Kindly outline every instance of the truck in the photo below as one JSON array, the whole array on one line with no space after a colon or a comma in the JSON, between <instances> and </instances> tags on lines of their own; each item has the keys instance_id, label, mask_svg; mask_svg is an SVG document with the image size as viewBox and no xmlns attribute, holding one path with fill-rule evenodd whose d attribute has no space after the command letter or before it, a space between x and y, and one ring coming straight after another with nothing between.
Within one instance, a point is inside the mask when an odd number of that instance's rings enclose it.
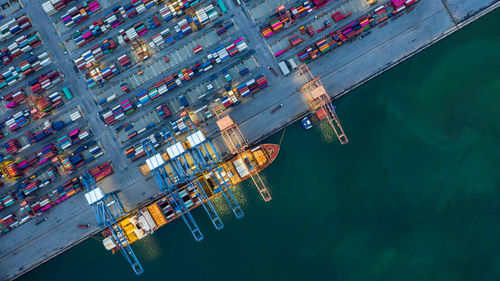
<instances>
[{"instance_id":1,"label":"truck","mask_svg":"<svg viewBox=\"0 0 500 281\"><path fill-rule=\"evenodd\" d=\"M67 87L64 87L62 90L66 98L66 99L71 100L73 97L70 91Z\"/></svg>"},{"instance_id":2,"label":"truck","mask_svg":"<svg viewBox=\"0 0 500 281\"><path fill-rule=\"evenodd\" d=\"M286 61L281 61L279 64L280 69L283 75L286 76L290 73L290 71L287 66L285 62Z\"/></svg>"},{"instance_id":3,"label":"truck","mask_svg":"<svg viewBox=\"0 0 500 281\"><path fill-rule=\"evenodd\" d=\"M180 97L179 95L179 101L181 105L181 108L184 108L189 106L189 104L187 100L184 96L185 95L181 95Z\"/></svg>"},{"instance_id":4,"label":"truck","mask_svg":"<svg viewBox=\"0 0 500 281\"><path fill-rule=\"evenodd\" d=\"M290 67L293 72L298 67L296 63L293 58L291 58L287 60L288 64Z\"/></svg>"},{"instance_id":5,"label":"truck","mask_svg":"<svg viewBox=\"0 0 500 281\"><path fill-rule=\"evenodd\" d=\"M222 73L223 73L224 77L225 78L227 82L231 82L232 80L232 78L227 71L227 70L224 69Z\"/></svg>"},{"instance_id":6,"label":"truck","mask_svg":"<svg viewBox=\"0 0 500 281\"><path fill-rule=\"evenodd\" d=\"M327 113L326 113L324 108L320 108L320 109L313 113L305 117L301 120L301 124L303 128L307 130L310 129L318 123L323 120L327 117Z\"/></svg>"}]
</instances>

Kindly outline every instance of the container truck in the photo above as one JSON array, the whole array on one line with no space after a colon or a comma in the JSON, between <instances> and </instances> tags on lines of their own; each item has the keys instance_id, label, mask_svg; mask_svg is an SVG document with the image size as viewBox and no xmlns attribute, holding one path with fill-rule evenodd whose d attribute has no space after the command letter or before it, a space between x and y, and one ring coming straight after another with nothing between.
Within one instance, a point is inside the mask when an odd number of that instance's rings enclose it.
<instances>
[{"instance_id":1,"label":"container truck","mask_svg":"<svg viewBox=\"0 0 500 281\"><path fill-rule=\"evenodd\" d=\"M287 60L288 63L292 71L294 71L298 67L293 58L291 58Z\"/></svg>"},{"instance_id":2,"label":"container truck","mask_svg":"<svg viewBox=\"0 0 500 281\"><path fill-rule=\"evenodd\" d=\"M327 116L325 111L324 108L321 108L314 113L309 115L309 116L304 117L301 122L302 127L307 130L310 129L318 123L326 118Z\"/></svg>"},{"instance_id":3,"label":"container truck","mask_svg":"<svg viewBox=\"0 0 500 281\"><path fill-rule=\"evenodd\" d=\"M290 71L287 66L285 62L283 61L282 60L279 64L280 69L283 75L286 76L290 73Z\"/></svg>"}]
</instances>

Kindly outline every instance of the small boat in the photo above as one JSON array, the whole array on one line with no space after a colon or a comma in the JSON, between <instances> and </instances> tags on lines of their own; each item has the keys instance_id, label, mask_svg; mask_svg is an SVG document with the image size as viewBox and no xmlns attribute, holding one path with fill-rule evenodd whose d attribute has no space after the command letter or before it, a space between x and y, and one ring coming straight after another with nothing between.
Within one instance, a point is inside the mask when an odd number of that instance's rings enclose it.
<instances>
[{"instance_id":1,"label":"small boat","mask_svg":"<svg viewBox=\"0 0 500 281\"><path fill-rule=\"evenodd\" d=\"M274 113L278 110L284 105L280 104L274 108L271 112L272 113Z\"/></svg>"},{"instance_id":2,"label":"small boat","mask_svg":"<svg viewBox=\"0 0 500 281\"><path fill-rule=\"evenodd\" d=\"M76 226L80 229L85 229L90 227L90 224L84 224L82 225L81 225Z\"/></svg>"}]
</instances>

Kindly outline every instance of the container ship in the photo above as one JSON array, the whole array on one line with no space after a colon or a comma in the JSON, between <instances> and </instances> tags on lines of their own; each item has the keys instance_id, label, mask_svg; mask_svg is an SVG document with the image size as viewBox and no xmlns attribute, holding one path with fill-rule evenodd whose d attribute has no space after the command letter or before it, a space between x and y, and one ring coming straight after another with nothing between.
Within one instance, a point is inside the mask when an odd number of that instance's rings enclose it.
<instances>
[{"instance_id":1,"label":"container ship","mask_svg":"<svg viewBox=\"0 0 500 281\"><path fill-rule=\"evenodd\" d=\"M151 204L141 208L135 211L118 221L117 227L121 229L128 243L130 244L150 234L154 233L157 229L178 218L180 214L176 213L166 197L165 195ZM247 179L252 175L261 171L270 165L276 158L280 148L278 144L262 144L245 151L241 154L232 158L218 166L221 178L217 178L216 180L228 184L230 188L237 184L242 182ZM216 183L214 173L206 173L199 175L198 179L207 196L211 199L221 194L220 188ZM201 201L192 185L184 185L178 188L179 194L182 198L188 210L191 210L201 205ZM103 243L105 248L114 252L121 250L110 235L109 230L103 232L104 238ZM144 174L150 173L143 166L140 171Z\"/></svg>"}]
</instances>

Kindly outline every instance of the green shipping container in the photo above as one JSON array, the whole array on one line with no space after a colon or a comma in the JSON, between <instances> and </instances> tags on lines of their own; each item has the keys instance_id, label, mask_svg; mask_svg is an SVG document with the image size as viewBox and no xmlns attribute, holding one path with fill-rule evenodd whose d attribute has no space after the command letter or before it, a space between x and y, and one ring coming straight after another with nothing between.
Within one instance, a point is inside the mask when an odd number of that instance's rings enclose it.
<instances>
[{"instance_id":1,"label":"green shipping container","mask_svg":"<svg viewBox=\"0 0 500 281\"><path fill-rule=\"evenodd\" d=\"M73 96L72 95L68 88L66 87L65 86L62 90L67 100L71 100Z\"/></svg>"}]
</instances>

